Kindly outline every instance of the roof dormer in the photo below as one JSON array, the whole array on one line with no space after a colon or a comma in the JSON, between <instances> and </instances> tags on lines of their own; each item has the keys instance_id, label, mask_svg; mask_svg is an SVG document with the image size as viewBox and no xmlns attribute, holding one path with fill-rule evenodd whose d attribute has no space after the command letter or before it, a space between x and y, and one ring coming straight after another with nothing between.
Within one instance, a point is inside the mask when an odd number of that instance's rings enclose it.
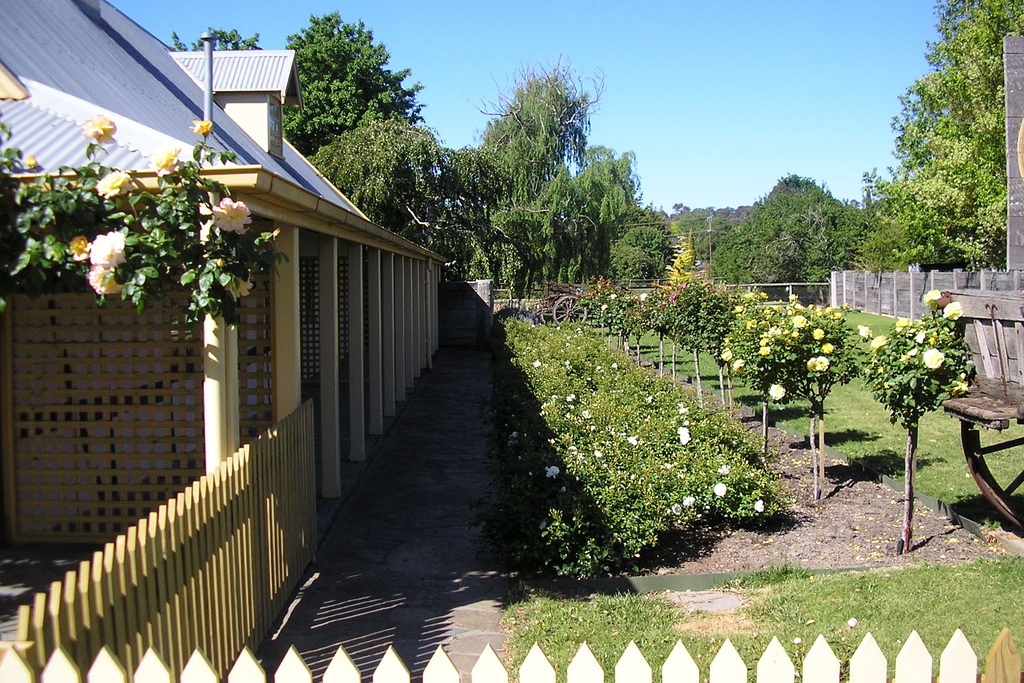
<instances>
[{"instance_id":1,"label":"roof dormer","mask_svg":"<svg viewBox=\"0 0 1024 683\"><path fill-rule=\"evenodd\" d=\"M279 158L283 156L283 105L301 105L301 92L295 62L295 53L291 50L252 50L248 51L214 51L213 80L214 102L266 151ZM203 52L171 52L174 59L191 78L202 87L204 56Z\"/></svg>"}]
</instances>

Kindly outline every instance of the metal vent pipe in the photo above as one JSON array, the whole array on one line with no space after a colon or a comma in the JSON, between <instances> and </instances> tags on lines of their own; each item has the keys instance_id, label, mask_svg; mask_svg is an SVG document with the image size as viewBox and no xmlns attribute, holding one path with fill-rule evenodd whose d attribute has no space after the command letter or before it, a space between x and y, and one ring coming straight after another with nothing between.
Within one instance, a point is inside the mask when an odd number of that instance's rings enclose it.
<instances>
[{"instance_id":1,"label":"metal vent pipe","mask_svg":"<svg viewBox=\"0 0 1024 683\"><path fill-rule=\"evenodd\" d=\"M203 43L205 61L204 65L205 69L205 77L204 81L205 85L203 109L203 119L209 121L213 122L213 52L216 39L214 35L208 31L204 31L200 36Z\"/></svg>"}]
</instances>

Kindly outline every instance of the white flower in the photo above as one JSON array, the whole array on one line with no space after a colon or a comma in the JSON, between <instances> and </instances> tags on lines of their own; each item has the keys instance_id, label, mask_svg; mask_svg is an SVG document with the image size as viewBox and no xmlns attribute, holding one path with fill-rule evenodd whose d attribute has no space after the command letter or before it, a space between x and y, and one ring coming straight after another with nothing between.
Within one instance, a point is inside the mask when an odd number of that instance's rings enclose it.
<instances>
[{"instance_id":1,"label":"white flower","mask_svg":"<svg viewBox=\"0 0 1024 683\"><path fill-rule=\"evenodd\" d=\"M638 437L634 436L631 436L627 438L627 440L631 445L636 446L638 445Z\"/></svg>"},{"instance_id":2,"label":"white flower","mask_svg":"<svg viewBox=\"0 0 1024 683\"><path fill-rule=\"evenodd\" d=\"M677 503L672 506L671 511L671 512L677 516L681 515L683 511L683 507Z\"/></svg>"},{"instance_id":3,"label":"white flower","mask_svg":"<svg viewBox=\"0 0 1024 683\"><path fill-rule=\"evenodd\" d=\"M873 334L871 330L868 326L864 325L858 325L858 335L865 338L869 338L873 336Z\"/></svg>"},{"instance_id":4,"label":"white flower","mask_svg":"<svg viewBox=\"0 0 1024 683\"><path fill-rule=\"evenodd\" d=\"M679 403L678 406L678 410L680 414L687 414L690 412L684 403Z\"/></svg>"},{"instance_id":5,"label":"white flower","mask_svg":"<svg viewBox=\"0 0 1024 683\"><path fill-rule=\"evenodd\" d=\"M571 393L566 396L566 401L569 402L573 402L577 396L573 393Z\"/></svg>"},{"instance_id":6,"label":"white flower","mask_svg":"<svg viewBox=\"0 0 1024 683\"><path fill-rule=\"evenodd\" d=\"M556 476L560 473L560 469L556 466L550 466L545 470L546 478L552 478Z\"/></svg>"},{"instance_id":7,"label":"white flower","mask_svg":"<svg viewBox=\"0 0 1024 683\"><path fill-rule=\"evenodd\" d=\"M786 392L785 388L778 384L773 384L769 389L769 395L773 400L778 401L782 400L785 396Z\"/></svg>"},{"instance_id":8,"label":"white flower","mask_svg":"<svg viewBox=\"0 0 1024 683\"><path fill-rule=\"evenodd\" d=\"M92 265L99 266L106 270L110 270L126 262L125 252L125 236L123 232L114 231L98 236L94 239L89 250L89 258Z\"/></svg>"},{"instance_id":9,"label":"white flower","mask_svg":"<svg viewBox=\"0 0 1024 683\"><path fill-rule=\"evenodd\" d=\"M723 465L718 469L718 473L723 475L727 475L730 473L731 469L728 465Z\"/></svg>"},{"instance_id":10,"label":"white flower","mask_svg":"<svg viewBox=\"0 0 1024 683\"><path fill-rule=\"evenodd\" d=\"M755 512L760 513L764 513L765 507L763 500L759 499L754 503L754 508Z\"/></svg>"},{"instance_id":11,"label":"white flower","mask_svg":"<svg viewBox=\"0 0 1024 683\"><path fill-rule=\"evenodd\" d=\"M848 627L852 629L857 627L859 622L856 618L852 618L848 620Z\"/></svg>"},{"instance_id":12,"label":"white flower","mask_svg":"<svg viewBox=\"0 0 1024 683\"><path fill-rule=\"evenodd\" d=\"M533 367L538 368L542 365L541 361L538 359L533 362Z\"/></svg>"},{"instance_id":13,"label":"white flower","mask_svg":"<svg viewBox=\"0 0 1024 683\"><path fill-rule=\"evenodd\" d=\"M696 501L695 497L691 496L686 496L683 500L683 507L692 507Z\"/></svg>"},{"instance_id":14,"label":"white flower","mask_svg":"<svg viewBox=\"0 0 1024 683\"><path fill-rule=\"evenodd\" d=\"M582 411L582 416L586 419L590 419L591 415L590 411L586 409Z\"/></svg>"},{"instance_id":15,"label":"white flower","mask_svg":"<svg viewBox=\"0 0 1024 683\"><path fill-rule=\"evenodd\" d=\"M679 427L677 432L681 445L687 445L691 440L691 435L689 429L686 427Z\"/></svg>"},{"instance_id":16,"label":"white flower","mask_svg":"<svg viewBox=\"0 0 1024 683\"><path fill-rule=\"evenodd\" d=\"M603 456L602 452L599 450L595 450L594 452L594 456L597 458L602 458Z\"/></svg>"},{"instance_id":17,"label":"white flower","mask_svg":"<svg viewBox=\"0 0 1024 683\"><path fill-rule=\"evenodd\" d=\"M916 344L924 344L926 337L926 332L922 330L916 334L915 339Z\"/></svg>"},{"instance_id":18,"label":"white flower","mask_svg":"<svg viewBox=\"0 0 1024 683\"><path fill-rule=\"evenodd\" d=\"M652 404L654 399L653 396L648 396L646 399L646 403L648 404Z\"/></svg>"},{"instance_id":19,"label":"white flower","mask_svg":"<svg viewBox=\"0 0 1024 683\"><path fill-rule=\"evenodd\" d=\"M713 490L714 494L718 497L722 497L727 493L727 487L724 483L720 482L714 486Z\"/></svg>"},{"instance_id":20,"label":"white flower","mask_svg":"<svg viewBox=\"0 0 1024 683\"><path fill-rule=\"evenodd\" d=\"M614 362L611 366L612 369L618 369L618 367L617 362Z\"/></svg>"}]
</instances>

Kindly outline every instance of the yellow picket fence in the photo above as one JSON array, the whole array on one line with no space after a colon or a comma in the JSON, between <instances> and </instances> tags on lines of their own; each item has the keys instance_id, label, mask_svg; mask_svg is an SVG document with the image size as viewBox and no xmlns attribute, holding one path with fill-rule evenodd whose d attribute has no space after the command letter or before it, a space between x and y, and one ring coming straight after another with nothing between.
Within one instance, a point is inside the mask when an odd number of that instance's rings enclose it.
<instances>
[{"instance_id":1,"label":"yellow picket fence","mask_svg":"<svg viewBox=\"0 0 1024 683\"><path fill-rule=\"evenodd\" d=\"M309 402L229 458L220 468L203 476L82 563L20 610L16 644L35 667L43 667L56 653L84 670L98 656L115 656L130 672L143 664L146 651L164 652L169 675L179 676L194 651L206 652L214 671L225 674L240 649L259 646L312 557L316 541L313 410Z\"/></svg>"},{"instance_id":2,"label":"yellow picket fence","mask_svg":"<svg viewBox=\"0 0 1024 683\"><path fill-rule=\"evenodd\" d=\"M176 679L154 649L147 652L131 676L110 652L103 648L87 670L81 670L62 648L54 653L38 680L32 666L15 650L0 660L0 681L7 683L125 683L171 683ZM728 639L703 674L680 641L662 665L659 679L664 683L747 683L750 671ZM977 683L978 658L962 632L957 630L940 656L938 678L943 683ZM894 661L894 683L932 683L934 660L915 631L910 636ZM986 659L984 683L1021 683L1021 663L1009 631L1004 629ZM866 635L847 665L849 683L886 683L888 663L871 634ZM756 683L795 683L798 671L779 641L773 639L753 668ZM802 662L801 680L816 683L840 683L841 663L821 635ZM635 644L631 642L613 669L615 683L652 683L656 673ZM604 683L607 675L584 642L566 669L565 683ZM536 644L518 669L518 680L527 683L556 683L559 674ZM468 675L472 683L508 683L511 676L488 644ZM244 649L224 679L228 683L265 683L269 678L248 648ZM460 674L439 645L422 673L422 683L460 683ZM275 683L312 683L313 675L293 646L272 676ZM363 677L343 648L339 648L323 675L323 683L358 683ZM371 676L373 683L410 683L410 672L391 647ZM212 665L197 649L177 678L180 683L214 683L222 679Z\"/></svg>"}]
</instances>

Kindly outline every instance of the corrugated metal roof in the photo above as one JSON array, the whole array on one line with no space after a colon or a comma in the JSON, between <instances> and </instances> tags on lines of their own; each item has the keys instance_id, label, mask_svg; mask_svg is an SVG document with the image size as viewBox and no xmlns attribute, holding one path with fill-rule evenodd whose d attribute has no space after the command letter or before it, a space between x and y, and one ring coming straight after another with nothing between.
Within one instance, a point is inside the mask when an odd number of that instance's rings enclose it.
<instances>
[{"instance_id":1,"label":"corrugated metal roof","mask_svg":"<svg viewBox=\"0 0 1024 683\"><path fill-rule=\"evenodd\" d=\"M159 140L182 140L190 147L197 138L191 131L192 121L202 117L202 91L169 54L167 47L108 3L100 1L100 13L75 0L0 0L0 61L27 86L33 96L19 103L5 102L0 108L9 124L16 115L20 122L12 128L18 146L50 167L80 164L83 142L79 132L71 145L70 124L77 126L98 113L105 113L119 125L118 142L126 147L124 168L148 168L148 157ZM286 145L283 160L268 154L222 111L216 111L211 147L235 152L238 164L259 166L358 215L353 206L316 172L302 156ZM33 130L35 149L23 143L21 128ZM47 126L54 135L52 139L45 136ZM58 138L70 144L63 147Z\"/></svg>"},{"instance_id":2,"label":"corrugated metal roof","mask_svg":"<svg viewBox=\"0 0 1024 683\"><path fill-rule=\"evenodd\" d=\"M278 92L286 105L301 105L301 94L295 62L295 55L293 50L252 50L248 51L214 51L213 87L215 92ZM205 56L203 52L172 52L171 56L202 88L205 78Z\"/></svg>"}]
</instances>

